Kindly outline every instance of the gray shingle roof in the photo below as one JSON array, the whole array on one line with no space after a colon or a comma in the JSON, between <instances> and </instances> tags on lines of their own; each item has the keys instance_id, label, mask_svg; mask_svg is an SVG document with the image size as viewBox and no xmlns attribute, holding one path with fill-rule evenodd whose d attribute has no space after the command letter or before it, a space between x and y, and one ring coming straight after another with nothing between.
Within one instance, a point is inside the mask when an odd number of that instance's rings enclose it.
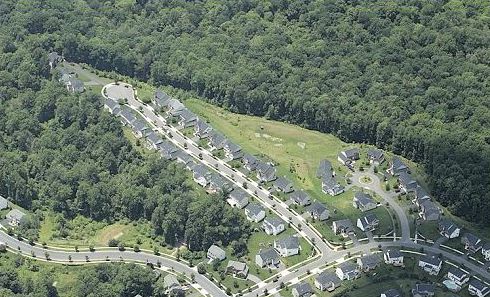
<instances>
[{"instance_id":1,"label":"gray shingle roof","mask_svg":"<svg viewBox=\"0 0 490 297\"><path fill-rule=\"evenodd\" d=\"M247 205L245 209L246 209L247 213L249 213L250 216L255 216L259 215L261 211L264 211L264 209L260 204L256 203L251 203Z\"/></svg>"},{"instance_id":2,"label":"gray shingle roof","mask_svg":"<svg viewBox=\"0 0 490 297\"><path fill-rule=\"evenodd\" d=\"M279 255L276 250L272 248L267 248L269 249L264 249L260 250L258 254L264 261L268 261L272 260L277 261L279 260Z\"/></svg>"},{"instance_id":3,"label":"gray shingle roof","mask_svg":"<svg viewBox=\"0 0 490 297\"><path fill-rule=\"evenodd\" d=\"M304 296L305 294L309 294L308 295L313 293L313 290L310 284L306 282L301 282L293 286L293 289L294 291L295 289L299 296Z\"/></svg>"},{"instance_id":4,"label":"gray shingle roof","mask_svg":"<svg viewBox=\"0 0 490 297\"><path fill-rule=\"evenodd\" d=\"M297 190L290 194L290 199L294 201L295 203L300 204L305 204L309 203L310 199L309 195L305 192L301 190Z\"/></svg>"},{"instance_id":5,"label":"gray shingle roof","mask_svg":"<svg viewBox=\"0 0 490 297\"><path fill-rule=\"evenodd\" d=\"M292 187L292 182L290 181L284 177L280 177L276 179L274 183L274 186L281 190L288 190L289 187Z\"/></svg>"},{"instance_id":6,"label":"gray shingle roof","mask_svg":"<svg viewBox=\"0 0 490 297\"><path fill-rule=\"evenodd\" d=\"M430 264L434 266L439 266L442 262L442 260L435 255L424 255L420 257L420 261Z\"/></svg>"},{"instance_id":7,"label":"gray shingle roof","mask_svg":"<svg viewBox=\"0 0 490 297\"><path fill-rule=\"evenodd\" d=\"M490 292L490 290L489 286L485 284L479 280L475 278L473 278L469 281L469 285L473 286L475 288L481 292L482 292L482 295L486 295L484 294Z\"/></svg>"},{"instance_id":8,"label":"gray shingle roof","mask_svg":"<svg viewBox=\"0 0 490 297\"><path fill-rule=\"evenodd\" d=\"M324 212L328 210L326 206L319 202L315 201L308 207L308 212L315 216L319 216Z\"/></svg>"},{"instance_id":9,"label":"gray shingle roof","mask_svg":"<svg viewBox=\"0 0 490 297\"><path fill-rule=\"evenodd\" d=\"M384 292L383 294L387 297L401 297L401 295L399 291L395 289L389 289L389 290Z\"/></svg>"},{"instance_id":10,"label":"gray shingle roof","mask_svg":"<svg viewBox=\"0 0 490 297\"><path fill-rule=\"evenodd\" d=\"M332 168L331 162L325 159L320 161L319 167L317 171L317 177L322 177L326 176L331 177L333 173Z\"/></svg>"},{"instance_id":11,"label":"gray shingle roof","mask_svg":"<svg viewBox=\"0 0 490 297\"><path fill-rule=\"evenodd\" d=\"M341 281L335 273L336 272L330 271L324 271L318 275L315 280L321 284L323 285L327 285L333 283L335 287L339 286L341 283Z\"/></svg>"},{"instance_id":12,"label":"gray shingle roof","mask_svg":"<svg viewBox=\"0 0 490 297\"><path fill-rule=\"evenodd\" d=\"M376 204L376 203L369 194L364 193L360 192L356 192L354 195L354 198L358 205L362 207L372 203Z\"/></svg>"},{"instance_id":13,"label":"gray shingle roof","mask_svg":"<svg viewBox=\"0 0 490 297\"><path fill-rule=\"evenodd\" d=\"M248 201L249 196L250 196L247 192L240 188L237 188L230 192L229 197L237 201L242 202L246 200ZM226 179L225 182L227 182Z\"/></svg>"},{"instance_id":14,"label":"gray shingle roof","mask_svg":"<svg viewBox=\"0 0 490 297\"><path fill-rule=\"evenodd\" d=\"M275 227L277 227L285 222L280 219L275 217L267 217L266 219L265 217L264 223L271 225Z\"/></svg>"},{"instance_id":15,"label":"gray shingle roof","mask_svg":"<svg viewBox=\"0 0 490 297\"><path fill-rule=\"evenodd\" d=\"M404 162L399 158L398 157L394 157L392 161L392 166L394 174L398 174L403 171L408 169L408 165L407 167Z\"/></svg>"},{"instance_id":16,"label":"gray shingle roof","mask_svg":"<svg viewBox=\"0 0 490 297\"><path fill-rule=\"evenodd\" d=\"M299 248L300 245L298 237L294 236L289 236L284 238L276 240L275 245L276 243L277 248L284 249L282 248L289 249L295 249Z\"/></svg>"}]
</instances>

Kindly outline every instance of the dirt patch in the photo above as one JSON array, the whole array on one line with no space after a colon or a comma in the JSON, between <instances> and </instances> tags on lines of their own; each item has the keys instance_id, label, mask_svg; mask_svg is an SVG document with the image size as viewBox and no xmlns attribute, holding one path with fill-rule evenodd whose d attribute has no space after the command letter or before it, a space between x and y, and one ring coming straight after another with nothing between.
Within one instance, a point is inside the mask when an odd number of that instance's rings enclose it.
<instances>
[{"instance_id":1,"label":"dirt patch","mask_svg":"<svg viewBox=\"0 0 490 297\"><path fill-rule=\"evenodd\" d=\"M124 232L128 226L124 225L111 225L101 230L97 237L97 242L101 244L107 244L110 239L117 239L124 235Z\"/></svg>"}]
</instances>

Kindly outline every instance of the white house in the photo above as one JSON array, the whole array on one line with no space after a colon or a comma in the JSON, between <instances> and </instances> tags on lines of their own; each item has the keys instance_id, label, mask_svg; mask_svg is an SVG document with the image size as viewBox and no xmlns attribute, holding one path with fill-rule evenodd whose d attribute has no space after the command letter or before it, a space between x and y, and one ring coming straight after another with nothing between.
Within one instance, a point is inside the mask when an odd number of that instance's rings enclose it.
<instances>
[{"instance_id":1,"label":"white house","mask_svg":"<svg viewBox=\"0 0 490 297\"><path fill-rule=\"evenodd\" d=\"M364 232L369 231L374 231L377 227L379 225L379 221L377 217L373 214L369 214L365 216L358 219L357 222L357 226L360 230Z\"/></svg>"},{"instance_id":2,"label":"white house","mask_svg":"<svg viewBox=\"0 0 490 297\"><path fill-rule=\"evenodd\" d=\"M384 260L386 264L390 264L394 266L403 266L404 262L404 257L402 253L398 250L389 250L384 253Z\"/></svg>"},{"instance_id":3,"label":"white house","mask_svg":"<svg viewBox=\"0 0 490 297\"><path fill-rule=\"evenodd\" d=\"M283 221L277 218L273 217L266 217L263 222L262 227L267 234L270 235L277 235L284 231L285 229L285 225Z\"/></svg>"},{"instance_id":4,"label":"white house","mask_svg":"<svg viewBox=\"0 0 490 297\"><path fill-rule=\"evenodd\" d=\"M350 262L343 262L337 267L335 272L339 279L344 280L353 280L359 277L360 274L358 269L356 265Z\"/></svg>"},{"instance_id":5,"label":"white house","mask_svg":"<svg viewBox=\"0 0 490 297\"><path fill-rule=\"evenodd\" d=\"M455 284L461 288L469 281L470 277L468 273L456 267L451 267L448 272L447 274L447 278L453 281Z\"/></svg>"},{"instance_id":6,"label":"white house","mask_svg":"<svg viewBox=\"0 0 490 297\"><path fill-rule=\"evenodd\" d=\"M446 219L444 220L439 221L438 227L441 235L449 239L456 238L460 236L460 233L461 229L453 222L449 220Z\"/></svg>"},{"instance_id":7,"label":"white house","mask_svg":"<svg viewBox=\"0 0 490 297\"><path fill-rule=\"evenodd\" d=\"M230 192L229 197L227 201L232 207L236 207L240 209L244 208L248 203L250 201L248 200L249 194L240 188L237 188Z\"/></svg>"},{"instance_id":8,"label":"white house","mask_svg":"<svg viewBox=\"0 0 490 297\"><path fill-rule=\"evenodd\" d=\"M269 249L264 249L259 251L255 258L255 262L258 266L262 268L267 267L272 269L278 267L280 263L280 259L279 255L276 250L272 248L267 248Z\"/></svg>"},{"instance_id":9,"label":"white house","mask_svg":"<svg viewBox=\"0 0 490 297\"><path fill-rule=\"evenodd\" d=\"M295 236L289 236L282 239L276 240L274 242L274 247L281 256L282 257L288 257L290 256L299 254L301 248L299 240L299 238Z\"/></svg>"},{"instance_id":10,"label":"white house","mask_svg":"<svg viewBox=\"0 0 490 297\"><path fill-rule=\"evenodd\" d=\"M207 253L207 258L211 260L216 260L216 259L220 261L224 260L226 258L226 254L225 251L216 245L211 245L208 250Z\"/></svg>"},{"instance_id":11,"label":"white house","mask_svg":"<svg viewBox=\"0 0 490 297\"><path fill-rule=\"evenodd\" d=\"M359 159L360 155L359 153L359 149L355 148L354 148L343 151L341 151L338 156L338 160L341 164L346 165L348 165Z\"/></svg>"},{"instance_id":12,"label":"white house","mask_svg":"<svg viewBox=\"0 0 490 297\"><path fill-rule=\"evenodd\" d=\"M490 287L485 283L475 278L472 278L469 282L468 290L470 294L479 297L483 297L487 296L490 292Z\"/></svg>"},{"instance_id":13,"label":"white house","mask_svg":"<svg viewBox=\"0 0 490 297\"><path fill-rule=\"evenodd\" d=\"M441 269L442 265L442 260L438 258L438 257L434 255L430 256L428 255L424 255L426 256L421 256L419 260L418 266L422 268L423 270L431 275L438 275Z\"/></svg>"},{"instance_id":14,"label":"white house","mask_svg":"<svg viewBox=\"0 0 490 297\"><path fill-rule=\"evenodd\" d=\"M341 281L334 271L329 271L331 272L325 271L324 271L318 275L315 279L315 287L321 291L326 291L331 292L341 285Z\"/></svg>"},{"instance_id":15,"label":"white house","mask_svg":"<svg viewBox=\"0 0 490 297\"><path fill-rule=\"evenodd\" d=\"M226 270L225 270L227 274L233 275L234 277L243 278L247 278L248 273L249 269L246 263L230 260L227 265Z\"/></svg>"},{"instance_id":16,"label":"white house","mask_svg":"<svg viewBox=\"0 0 490 297\"><path fill-rule=\"evenodd\" d=\"M377 207L377 202L368 194L360 192L356 192L354 195L353 202L353 207L357 208L363 212L374 209Z\"/></svg>"},{"instance_id":17,"label":"white house","mask_svg":"<svg viewBox=\"0 0 490 297\"><path fill-rule=\"evenodd\" d=\"M8 221L8 223L9 225L14 227L19 225L26 215L26 214L21 211L17 209L12 209L8 214L7 212L6 218Z\"/></svg>"},{"instance_id":18,"label":"white house","mask_svg":"<svg viewBox=\"0 0 490 297\"><path fill-rule=\"evenodd\" d=\"M490 261L490 244L486 243L488 244L485 244L482 248L482 250L481 250L484 257L486 261Z\"/></svg>"},{"instance_id":19,"label":"white house","mask_svg":"<svg viewBox=\"0 0 490 297\"><path fill-rule=\"evenodd\" d=\"M359 270L366 272L372 270L373 270L380 265L381 259L378 254L372 254L370 255L366 255L361 257L357 259L357 263L359 268Z\"/></svg>"},{"instance_id":20,"label":"white house","mask_svg":"<svg viewBox=\"0 0 490 297\"><path fill-rule=\"evenodd\" d=\"M261 221L265 218L266 215L265 210L260 204L255 203L251 203L246 206L245 211L246 216L248 220L257 223Z\"/></svg>"},{"instance_id":21,"label":"white house","mask_svg":"<svg viewBox=\"0 0 490 297\"><path fill-rule=\"evenodd\" d=\"M343 237L347 237L349 234L353 234L354 232L354 228L352 222L348 219L343 219L341 220L333 221L332 224L332 229L335 234L339 234L343 236Z\"/></svg>"}]
</instances>

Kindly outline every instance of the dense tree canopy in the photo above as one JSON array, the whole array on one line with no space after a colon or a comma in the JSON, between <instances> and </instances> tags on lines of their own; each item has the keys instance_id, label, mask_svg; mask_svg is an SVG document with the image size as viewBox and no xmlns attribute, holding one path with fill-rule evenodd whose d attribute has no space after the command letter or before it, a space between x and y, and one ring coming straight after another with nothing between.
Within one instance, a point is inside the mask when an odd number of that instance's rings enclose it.
<instances>
[{"instance_id":1,"label":"dense tree canopy","mask_svg":"<svg viewBox=\"0 0 490 297\"><path fill-rule=\"evenodd\" d=\"M489 222L490 200L489 64L490 52L489 7L485 1L468 2L457 0L430 1L412 0L396 1L284 0L162 1L21 1L8 0L0 4L2 26L10 28L2 41L4 54L19 51L18 42L36 33L35 41L41 48L58 50L71 60L89 63L96 68L115 71L159 84L167 84L191 90L233 111L264 116L335 134L347 141L368 142L403 155L425 165L433 192L439 200L457 214L478 222ZM22 87L31 85L31 71L42 71L35 63L22 63L18 68L25 71L15 81ZM21 145L40 129L35 123L21 121L29 131L17 137ZM39 109L41 119L50 116L47 102L47 110ZM69 117L64 120L58 116L60 125L69 124ZM69 189L55 187L58 196ZM41 59L40 51L32 53Z\"/></svg>"}]
</instances>

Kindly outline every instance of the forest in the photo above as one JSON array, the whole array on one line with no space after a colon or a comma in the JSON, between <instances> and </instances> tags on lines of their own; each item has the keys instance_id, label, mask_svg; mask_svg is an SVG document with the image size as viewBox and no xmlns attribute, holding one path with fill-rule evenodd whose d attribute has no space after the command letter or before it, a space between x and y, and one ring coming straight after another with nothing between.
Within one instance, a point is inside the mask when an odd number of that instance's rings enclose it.
<instances>
[{"instance_id":1,"label":"forest","mask_svg":"<svg viewBox=\"0 0 490 297\"><path fill-rule=\"evenodd\" d=\"M483 224L490 223L490 91L489 77L490 49L490 7L486 1L443 0L439 1L406 0L400 1L320 0L258 0L162 1L150 0L70 1L66 0L26 1L5 0L0 4L3 54L14 55L27 42L39 51L58 50L69 60L87 63L98 69L113 71L158 85L168 85L192 91L212 102L235 112L263 116L334 134L348 142L370 143L402 155L423 165L428 175L428 182L435 197L452 212L469 220ZM40 125L19 110L17 123L26 127L26 132L16 132L17 146L28 145L31 135L36 133L49 113L37 105ZM21 73L16 82L21 88L32 87L31 74L32 64L24 63L15 69ZM121 156L104 158L107 164L126 166L129 150ZM53 207L69 214L69 205L77 200L62 202L55 198L51 201ZM34 160L29 172L36 175L38 164L50 160ZM54 183L54 198L68 190ZM101 209L87 204L86 210L99 217ZM61 126L71 123L70 114L56 122ZM3 89L8 82L9 75L1 77ZM24 94L24 101L31 97L36 93ZM29 197L33 192L26 192L21 196ZM90 114L83 120L90 122Z\"/></svg>"}]
</instances>

